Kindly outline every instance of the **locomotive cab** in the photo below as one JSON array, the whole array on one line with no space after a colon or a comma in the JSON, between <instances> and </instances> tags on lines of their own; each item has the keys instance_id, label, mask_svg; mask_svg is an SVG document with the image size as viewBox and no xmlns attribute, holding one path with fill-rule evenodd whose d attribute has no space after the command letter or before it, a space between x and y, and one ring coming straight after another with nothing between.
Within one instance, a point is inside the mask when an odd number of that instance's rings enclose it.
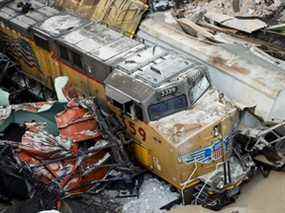
<instances>
[{"instance_id":1,"label":"locomotive cab","mask_svg":"<svg viewBox=\"0 0 285 213\"><path fill-rule=\"evenodd\" d=\"M150 46L141 51L130 58L119 63L117 67L108 77L105 81L106 91L107 96L114 106L120 108L123 113L133 119L138 119L142 121L147 122L158 120L164 117L186 109L192 108L201 97L210 87L210 83L208 79L205 66L193 60L184 58L175 54L170 54L165 50L160 47Z\"/></svg>"},{"instance_id":2,"label":"locomotive cab","mask_svg":"<svg viewBox=\"0 0 285 213\"><path fill-rule=\"evenodd\" d=\"M133 151L139 162L161 177L165 179L182 192L184 200L191 200L191 196L196 193L196 187L207 184L209 195L219 193L229 193L229 200L238 193L238 185L246 178L247 168L243 168L231 154L232 141L231 137L234 130L234 126L238 119L238 113L235 107L222 98L218 91L212 88L207 73L207 68L196 59L172 52L158 46L147 46L118 63L113 71L104 82L106 95L111 105L119 108L126 126L135 139ZM238 168L235 174L228 173L224 168L226 164L232 168Z\"/></svg>"}]
</instances>

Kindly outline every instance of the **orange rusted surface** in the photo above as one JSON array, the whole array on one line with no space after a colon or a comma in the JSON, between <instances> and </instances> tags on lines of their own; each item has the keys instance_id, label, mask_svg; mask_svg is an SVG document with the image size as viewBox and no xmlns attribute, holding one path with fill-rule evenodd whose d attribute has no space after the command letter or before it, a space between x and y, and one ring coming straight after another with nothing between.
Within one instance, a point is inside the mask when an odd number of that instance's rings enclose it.
<instances>
[{"instance_id":1,"label":"orange rusted surface","mask_svg":"<svg viewBox=\"0 0 285 213\"><path fill-rule=\"evenodd\" d=\"M45 125L38 123L25 123L27 130L23 136L19 148L18 156L21 162L22 162L30 167L36 177L42 182L48 185L54 183L56 183L62 193L66 195L76 195L87 191L94 185L94 181L100 180L104 178L109 170L109 168L101 164L109 159L110 155L107 149L95 151L93 154L82 154L90 149L82 149L79 144L74 142L93 139L94 143L100 143L98 137L100 134L97 130L97 123L87 111L87 110L72 102L71 103L64 112L59 114L56 118L61 127L60 130L62 137L59 138L52 135L45 131ZM82 129L96 132L96 134L88 137L80 133ZM67 142L62 136L72 140Z\"/></svg>"},{"instance_id":2,"label":"orange rusted surface","mask_svg":"<svg viewBox=\"0 0 285 213\"><path fill-rule=\"evenodd\" d=\"M93 139L97 139L101 137L101 134L98 132L97 127L98 127L97 122L87 110L81 107L77 104L71 101L67 106L66 110L56 115L56 119L57 125L60 131L61 137L64 139L70 139L74 142L78 142Z\"/></svg>"},{"instance_id":3,"label":"orange rusted surface","mask_svg":"<svg viewBox=\"0 0 285 213\"><path fill-rule=\"evenodd\" d=\"M237 62L233 64L229 65L227 65L227 61L224 59L218 56L214 56L209 59L209 62L219 68L220 68L229 72L235 73L243 75L248 75L250 73L248 69L243 68L239 66Z\"/></svg>"}]
</instances>

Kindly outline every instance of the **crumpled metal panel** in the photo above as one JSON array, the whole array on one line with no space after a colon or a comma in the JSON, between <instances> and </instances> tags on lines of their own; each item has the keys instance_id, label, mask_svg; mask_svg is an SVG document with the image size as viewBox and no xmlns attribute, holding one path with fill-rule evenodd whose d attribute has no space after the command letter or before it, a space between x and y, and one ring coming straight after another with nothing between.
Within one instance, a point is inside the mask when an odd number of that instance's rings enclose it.
<instances>
[{"instance_id":1,"label":"crumpled metal panel","mask_svg":"<svg viewBox=\"0 0 285 213\"><path fill-rule=\"evenodd\" d=\"M85 109L81 107L73 101L72 101L70 102L69 102L66 109L62 112L61 112L56 115L56 119L57 125L60 131L61 137L64 139L70 139L74 142L86 141L87 140L93 139L97 139L101 138L101 135L97 129L98 125L97 126L97 122L91 114Z\"/></svg>"},{"instance_id":2,"label":"crumpled metal panel","mask_svg":"<svg viewBox=\"0 0 285 213\"><path fill-rule=\"evenodd\" d=\"M91 187L86 185L92 180L99 180L105 177L105 176L109 168L97 168L110 157L110 153L103 151L99 151L98 153L89 155L85 154L80 156L78 148L75 144L69 144L68 141L54 136L45 131L41 125L37 123L32 123L27 126L27 130L23 137L21 142L19 145L19 150L18 155L20 160L29 166L31 170L39 180L46 184L52 184L54 180L60 189L61 193L68 195L77 194L87 190ZM85 185L87 187L80 187ZM96 142L100 144L100 141ZM82 174L79 177L78 174Z\"/></svg>"},{"instance_id":3,"label":"crumpled metal panel","mask_svg":"<svg viewBox=\"0 0 285 213\"><path fill-rule=\"evenodd\" d=\"M97 22L101 22L112 28L121 32L128 36L133 37L136 31L141 20L142 16L148 7L143 1L137 0L57 0L56 4L58 8L74 12L79 15Z\"/></svg>"}]
</instances>

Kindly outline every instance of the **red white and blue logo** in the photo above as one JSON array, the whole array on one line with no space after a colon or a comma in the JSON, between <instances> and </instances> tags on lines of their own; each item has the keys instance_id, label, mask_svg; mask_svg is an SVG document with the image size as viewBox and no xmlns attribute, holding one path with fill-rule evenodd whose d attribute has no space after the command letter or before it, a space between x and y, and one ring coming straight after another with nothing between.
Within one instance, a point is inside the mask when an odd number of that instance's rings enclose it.
<instances>
[{"instance_id":1,"label":"red white and blue logo","mask_svg":"<svg viewBox=\"0 0 285 213\"><path fill-rule=\"evenodd\" d=\"M181 157L182 162L186 163L187 164L197 163L206 164L212 163L213 161L217 161L221 159L222 159L223 155L229 152L230 152L231 148L232 140L229 139L231 138L226 138L222 141L219 141L209 146L199 150L192 153L186 154L182 156Z\"/></svg>"}]
</instances>

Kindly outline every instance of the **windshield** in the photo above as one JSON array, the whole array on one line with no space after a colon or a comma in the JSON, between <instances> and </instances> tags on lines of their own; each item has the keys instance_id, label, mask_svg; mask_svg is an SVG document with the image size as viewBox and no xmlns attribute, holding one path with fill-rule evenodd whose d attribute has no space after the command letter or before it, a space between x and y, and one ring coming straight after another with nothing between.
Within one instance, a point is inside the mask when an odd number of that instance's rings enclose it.
<instances>
[{"instance_id":1,"label":"windshield","mask_svg":"<svg viewBox=\"0 0 285 213\"><path fill-rule=\"evenodd\" d=\"M150 118L150 120L157 120L161 118L179 111L183 110L187 108L187 100L185 95L181 95L176 97L175 97L159 103L155 104L149 106L148 110Z\"/></svg>"},{"instance_id":2,"label":"windshield","mask_svg":"<svg viewBox=\"0 0 285 213\"><path fill-rule=\"evenodd\" d=\"M195 86L191 88L189 94L190 92L191 103L193 104L197 102L202 95L206 92L210 85L210 84L206 76L204 76L194 85Z\"/></svg>"}]
</instances>

